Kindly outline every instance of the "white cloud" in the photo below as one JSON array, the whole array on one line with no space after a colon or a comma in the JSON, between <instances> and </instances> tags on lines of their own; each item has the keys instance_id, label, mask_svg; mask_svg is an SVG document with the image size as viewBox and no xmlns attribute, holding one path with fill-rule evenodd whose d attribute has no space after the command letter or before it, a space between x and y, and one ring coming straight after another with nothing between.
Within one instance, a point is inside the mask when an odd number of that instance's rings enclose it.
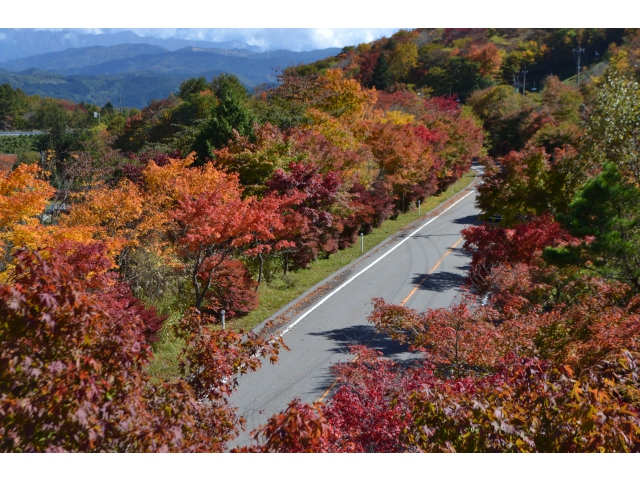
<instances>
[{"instance_id":1,"label":"white cloud","mask_svg":"<svg viewBox=\"0 0 640 480\"><path fill-rule=\"evenodd\" d=\"M285 49L295 51L302 51L335 47L341 48L347 45L353 45L374 40L383 36L390 36L399 28L377 28L373 29L359 28L250 28L190 29L160 29L132 28L131 30L141 36L151 36L163 38L179 38L191 40L203 40L216 42L229 41L238 41L267 50ZM127 29L114 29L111 31L121 31Z\"/></svg>"},{"instance_id":2,"label":"white cloud","mask_svg":"<svg viewBox=\"0 0 640 480\"><path fill-rule=\"evenodd\" d=\"M70 29L54 28L38 28L34 30L64 31L63 39L72 43L80 34L100 34L125 31L132 31L141 37L150 36L164 39L173 38L217 42L235 41L255 46L263 51L270 50L279 50L304 51L334 47L341 48L348 45L355 45L377 39L383 36L390 36L399 28L74 28Z\"/></svg>"},{"instance_id":3,"label":"white cloud","mask_svg":"<svg viewBox=\"0 0 640 480\"><path fill-rule=\"evenodd\" d=\"M423 27L481 27L510 28L515 26L535 28L542 24L548 27L561 28L571 25L580 25L584 27L625 27L621 23L625 18L620 12L629 10L622 0L609 1L606 9L576 9L572 3L555 0L540 0L523 15L522 9L516 8L511 0L490 0L481 2L466 0L456 3L428 1L397 2L380 7L370 2L339 0L324 0L314 3L297 0L243 0L239 2L203 2L199 0L182 0L165 5L129 0L108 0L99 11L85 0L31 0L26 15L23 2L3 1L0 28L47 28L63 26L67 28L106 27L132 28L219 27L255 28L274 27L337 28L379 28L418 22Z\"/></svg>"}]
</instances>

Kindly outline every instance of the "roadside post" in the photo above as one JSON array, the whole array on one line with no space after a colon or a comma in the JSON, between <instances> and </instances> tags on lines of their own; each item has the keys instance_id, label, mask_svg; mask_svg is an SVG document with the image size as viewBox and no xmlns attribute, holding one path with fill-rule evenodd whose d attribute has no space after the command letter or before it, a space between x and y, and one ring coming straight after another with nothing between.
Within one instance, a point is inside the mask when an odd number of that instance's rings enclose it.
<instances>
[{"instance_id":1,"label":"roadside post","mask_svg":"<svg viewBox=\"0 0 640 480\"><path fill-rule=\"evenodd\" d=\"M225 315L226 313L224 309L220 311L221 315L222 325L223 331L226 327L225 322Z\"/></svg>"},{"instance_id":2,"label":"roadside post","mask_svg":"<svg viewBox=\"0 0 640 480\"><path fill-rule=\"evenodd\" d=\"M364 233L360 233L361 243L361 254L365 253L364 252Z\"/></svg>"},{"instance_id":3,"label":"roadside post","mask_svg":"<svg viewBox=\"0 0 640 480\"><path fill-rule=\"evenodd\" d=\"M418 200L419 216L421 215L421 202L422 201Z\"/></svg>"}]
</instances>

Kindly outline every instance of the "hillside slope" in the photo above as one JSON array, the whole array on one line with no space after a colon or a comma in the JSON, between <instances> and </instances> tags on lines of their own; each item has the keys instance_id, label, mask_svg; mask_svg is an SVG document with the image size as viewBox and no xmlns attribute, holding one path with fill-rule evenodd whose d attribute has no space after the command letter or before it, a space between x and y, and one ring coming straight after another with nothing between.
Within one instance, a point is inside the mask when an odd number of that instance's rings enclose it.
<instances>
[{"instance_id":1,"label":"hillside slope","mask_svg":"<svg viewBox=\"0 0 640 480\"><path fill-rule=\"evenodd\" d=\"M149 45L122 45L115 47L90 47L42 55L0 64L0 84L7 83L14 88L20 88L29 95L37 94L46 97L60 98L103 105L110 100L115 105L120 96L124 95L124 106L140 108L148 104L150 100L164 98L174 92L183 80L196 76L204 76L209 80L221 73L230 73L235 75L250 89L262 84L275 82L275 73L278 69L335 55L340 50L335 48L305 52L276 51L257 54L244 50L205 49L193 47L172 51ZM30 67L18 72L6 68L7 64L13 68ZM91 63L101 59L108 59L99 63Z\"/></svg>"}]
</instances>

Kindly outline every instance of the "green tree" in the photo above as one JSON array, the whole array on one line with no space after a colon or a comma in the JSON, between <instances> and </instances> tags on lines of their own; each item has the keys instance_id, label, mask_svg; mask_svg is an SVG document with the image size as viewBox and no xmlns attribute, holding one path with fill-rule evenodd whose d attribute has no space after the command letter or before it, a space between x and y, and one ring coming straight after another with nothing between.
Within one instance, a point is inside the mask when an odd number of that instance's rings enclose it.
<instances>
[{"instance_id":1,"label":"green tree","mask_svg":"<svg viewBox=\"0 0 640 480\"><path fill-rule=\"evenodd\" d=\"M11 130L25 128L26 122L19 117L26 111L27 105L27 95L19 88L15 90L7 83L5 83L0 86L0 130Z\"/></svg>"},{"instance_id":2,"label":"green tree","mask_svg":"<svg viewBox=\"0 0 640 480\"><path fill-rule=\"evenodd\" d=\"M197 94L207 89L208 87L205 77L202 76L197 78L193 78L183 81L180 86L177 96L184 100L188 100L192 95Z\"/></svg>"},{"instance_id":3,"label":"green tree","mask_svg":"<svg viewBox=\"0 0 640 480\"><path fill-rule=\"evenodd\" d=\"M109 118L114 115L115 115L115 110L112 103L109 100L101 109L99 114L103 117L109 117Z\"/></svg>"},{"instance_id":4,"label":"green tree","mask_svg":"<svg viewBox=\"0 0 640 480\"><path fill-rule=\"evenodd\" d=\"M389 64L386 57L383 53L380 53L376 62L375 66L373 70L371 81L369 87L374 87L378 90L384 90L390 86L393 82L392 76L390 71Z\"/></svg>"},{"instance_id":5,"label":"green tree","mask_svg":"<svg viewBox=\"0 0 640 480\"><path fill-rule=\"evenodd\" d=\"M218 102L212 109L210 117L206 121L202 129L196 137L192 148L197 154L199 164L203 164L207 158L212 158L212 151L225 146L234 135L234 130L244 137L249 138L252 142L255 136L253 128L256 118L248 106L249 94L238 78L233 75L221 74L212 81L211 86L217 98Z\"/></svg>"},{"instance_id":6,"label":"green tree","mask_svg":"<svg viewBox=\"0 0 640 480\"><path fill-rule=\"evenodd\" d=\"M605 76L604 82L596 92L596 101L586 126L586 157L592 164L601 165L608 161L616 164L621 173L633 179L636 183L640 182L640 87L637 81L617 71L613 70Z\"/></svg>"},{"instance_id":7,"label":"green tree","mask_svg":"<svg viewBox=\"0 0 640 480\"><path fill-rule=\"evenodd\" d=\"M603 172L595 178L589 180L576 195L570 206L569 215L559 217L573 235L580 237L594 237L587 248L587 252L595 267L605 275L627 282L640 291L640 189L634 184L624 177L615 164L607 162L604 166Z\"/></svg>"},{"instance_id":8,"label":"green tree","mask_svg":"<svg viewBox=\"0 0 640 480\"><path fill-rule=\"evenodd\" d=\"M38 151L45 151L49 150L53 151L58 167L61 163L68 158L73 150L80 150L79 142L87 137L87 132L73 127L73 119L71 113L59 102L53 99L44 99L41 105L36 112L36 126L47 133L40 136L36 146Z\"/></svg>"}]
</instances>

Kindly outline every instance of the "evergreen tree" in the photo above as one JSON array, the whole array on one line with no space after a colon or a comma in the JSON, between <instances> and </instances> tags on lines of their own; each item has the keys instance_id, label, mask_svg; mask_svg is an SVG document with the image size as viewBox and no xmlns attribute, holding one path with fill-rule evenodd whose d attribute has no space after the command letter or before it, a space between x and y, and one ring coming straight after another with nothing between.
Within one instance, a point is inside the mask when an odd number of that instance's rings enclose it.
<instances>
[{"instance_id":1,"label":"evergreen tree","mask_svg":"<svg viewBox=\"0 0 640 480\"><path fill-rule=\"evenodd\" d=\"M626 282L640 289L640 189L624 177L614 163L606 163L601 174L587 182L571 203L569 216L559 216L573 235L580 237L592 236L594 240L588 245L588 253L595 267L606 275Z\"/></svg>"},{"instance_id":2,"label":"evergreen tree","mask_svg":"<svg viewBox=\"0 0 640 480\"><path fill-rule=\"evenodd\" d=\"M7 83L0 85L0 130L13 130L21 127L22 122L17 117L24 112L27 102L27 97L21 89L14 89Z\"/></svg>"},{"instance_id":3,"label":"evergreen tree","mask_svg":"<svg viewBox=\"0 0 640 480\"><path fill-rule=\"evenodd\" d=\"M238 78L233 75L221 74L212 81L211 86L216 95L218 101L212 109L210 117L206 121L202 129L195 139L192 150L196 152L198 158L197 163L202 164L213 155L212 151L226 145L233 136L234 130L251 140L254 138L253 125L257 119L248 106L249 94Z\"/></svg>"},{"instance_id":4,"label":"evergreen tree","mask_svg":"<svg viewBox=\"0 0 640 480\"><path fill-rule=\"evenodd\" d=\"M390 86L393 82L392 81L391 74L389 68L388 62L385 55L381 53L378 58L372 74L372 78L369 87L374 87L378 90L384 90Z\"/></svg>"}]
</instances>

